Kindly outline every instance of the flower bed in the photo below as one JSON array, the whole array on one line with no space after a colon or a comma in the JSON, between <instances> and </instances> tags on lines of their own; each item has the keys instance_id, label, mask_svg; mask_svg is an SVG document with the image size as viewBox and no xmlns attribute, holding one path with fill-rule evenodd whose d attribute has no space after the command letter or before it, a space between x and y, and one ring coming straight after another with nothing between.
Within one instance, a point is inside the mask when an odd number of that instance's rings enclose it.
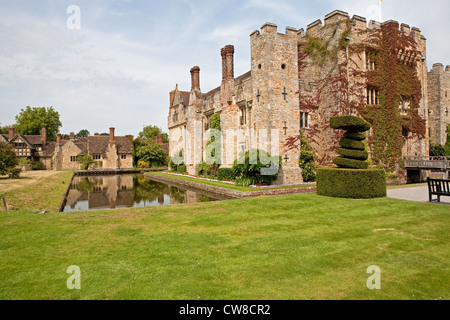
<instances>
[{"instance_id":1,"label":"flower bed","mask_svg":"<svg viewBox=\"0 0 450 320\"><path fill-rule=\"evenodd\" d=\"M215 179L196 176L197 175L185 174L177 173L173 172L163 171L162 173L179 176L188 177L201 180L205 180L209 181L220 182L228 184L233 184L234 186L235 182L233 181L222 181ZM268 188L289 187L294 186L309 185L313 185L317 183L315 182L306 182L308 183L296 184L276 185L251 185L248 187L260 189L264 188Z\"/></svg>"}]
</instances>

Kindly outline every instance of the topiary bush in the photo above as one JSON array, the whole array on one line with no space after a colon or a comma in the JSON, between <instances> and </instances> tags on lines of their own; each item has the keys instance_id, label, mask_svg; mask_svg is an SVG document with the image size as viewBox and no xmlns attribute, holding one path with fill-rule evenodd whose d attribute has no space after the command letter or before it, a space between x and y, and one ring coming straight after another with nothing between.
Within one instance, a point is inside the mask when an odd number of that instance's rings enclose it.
<instances>
[{"instance_id":1,"label":"topiary bush","mask_svg":"<svg viewBox=\"0 0 450 320\"><path fill-rule=\"evenodd\" d=\"M341 157L336 157L333 162L340 168L368 169L368 154L366 151L366 146L364 142L366 136L364 132L370 129L370 124L363 119L355 116L340 116L330 118L330 126L334 129L342 129L347 131L339 142L340 147L337 151Z\"/></svg>"},{"instance_id":2,"label":"topiary bush","mask_svg":"<svg viewBox=\"0 0 450 320\"><path fill-rule=\"evenodd\" d=\"M234 173L232 168L219 168L218 171L218 180L223 181L234 181L235 179Z\"/></svg>"},{"instance_id":3,"label":"topiary bush","mask_svg":"<svg viewBox=\"0 0 450 320\"><path fill-rule=\"evenodd\" d=\"M382 169L368 169L364 170L335 168L319 168L317 171L317 194L325 196L342 198L365 199L384 197L386 197L386 184L385 171Z\"/></svg>"},{"instance_id":4,"label":"topiary bush","mask_svg":"<svg viewBox=\"0 0 450 320\"><path fill-rule=\"evenodd\" d=\"M331 128L347 130L338 144L342 147L336 150L340 156L334 158L333 162L339 168L321 168L317 170L317 194L326 196L344 198L365 199L382 197L386 197L386 182L385 171L382 169L368 169L368 153L364 141L367 135L363 132L370 129L370 124L360 118L353 116L332 117L330 121Z\"/></svg>"}]
</instances>

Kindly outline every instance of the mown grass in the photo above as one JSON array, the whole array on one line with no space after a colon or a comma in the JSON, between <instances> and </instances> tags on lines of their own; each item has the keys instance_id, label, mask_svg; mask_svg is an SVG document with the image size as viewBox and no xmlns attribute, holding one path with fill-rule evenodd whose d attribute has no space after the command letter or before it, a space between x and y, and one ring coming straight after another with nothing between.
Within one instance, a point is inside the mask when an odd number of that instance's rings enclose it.
<instances>
[{"instance_id":1,"label":"mown grass","mask_svg":"<svg viewBox=\"0 0 450 320\"><path fill-rule=\"evenodd\" d=\"M356 200L328 198L310 194L254 198L194 204L75 213L54 213L38 215L26 210L0 214L0 299L296 299L449 299L449 221L448 206L389 199ZM81 268L81 290L70 290L66 288L67 266L76 265ZM369 290L365 284L369 275L366 271L372 264L381 268L381 290Z\"/></svg>"},{"instance_id":2,"label":"mown grass","mask_svg":"<svg viewBox=\"0 0 450 320\"><path fill-rule=\"evenodd\" d=\"M0 187L0 193L4 194L9 209L27 209L33 211L42 211L57 212L60 208L61 202L65 192L69 186L74 172L68 171L63 171L55 173L52 172L46 175L44 174L49 172L43 172L43 177L39 178L30 178L24 172L19 179L13 179L19 187L3 192ZM32 180L31 183L25 180Z\"/></svg>"}]
</instances>

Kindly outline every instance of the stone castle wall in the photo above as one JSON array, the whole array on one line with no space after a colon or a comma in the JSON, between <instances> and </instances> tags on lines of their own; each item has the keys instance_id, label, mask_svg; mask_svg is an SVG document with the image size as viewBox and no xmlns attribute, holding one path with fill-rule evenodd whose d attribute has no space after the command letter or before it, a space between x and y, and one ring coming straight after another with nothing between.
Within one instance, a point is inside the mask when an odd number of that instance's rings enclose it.
<instances>
[{"instance_id":1,"label":"stone castle wall","mask_svg":"<svg viewBox=\"0 0 450 320\"><path fill-rule=\"evenodd\" d=\"M450 66L446 66L446 68L440 63L435 63L428 74L428 91L429 107L430 139L431 143L443 145L446 143L447 137L447 128L450 122Z\"/></svg>"}]
</instances>

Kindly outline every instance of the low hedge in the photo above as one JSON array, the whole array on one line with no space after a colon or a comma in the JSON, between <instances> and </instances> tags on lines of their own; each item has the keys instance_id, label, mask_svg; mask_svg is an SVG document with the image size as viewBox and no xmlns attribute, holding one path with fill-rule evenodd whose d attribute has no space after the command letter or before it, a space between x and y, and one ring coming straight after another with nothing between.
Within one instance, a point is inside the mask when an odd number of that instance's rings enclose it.
<instances>
[{"instance_id":1,"label":"low hedge","mask_svg":"<svg viewBox=\"0 0 450 320\"><path fill-rule=\"evenodd\" d=\"M363 119L359 117L348 115L350 116L342 116L332 117L330 120L330 124L331 128L336 129L341 129L346 130L352 132L363 132L368 131L371 127L371 126L368 122Z\"/></svg>"},{"instance_id":2,"label":"low hedge","mask_svg":"<svg viewBox=\"0 0 450 320\"><path fill-rule=\"evenodd\" d=\"M235 179L234 173L232 168L219 168L218 171L218 180L223 181L234 181Z\"/></svg>"},{"instance_id":3,"label":"low hedge","mask_svg":"<svg viewBox=\"0 0 450 320\"><path fill-rule=\"evenodd\" d=\"M387 194L385 173L383 169L364 169L366 170L356 169L330 168L319 168L317 171L317 194L319 195L340 198L367 199L374 198L386 197Z\"/></svg>"},{"instance_id":4,"label":"low hedge","mask_svg":"<svg viewBox=\"0 0 450 320\"><path fill-rule=\"evenodd\" d=\"M187 166L185 165L178 165L176 171L179 173L186 173L187 171Z\"/></svg>"},{"instance_id":5,"label":"low hedge","mask_svg":"<svg viewBox=\"0 0 450 320\"><path fill-rule=\"evenodd\" d=\"M359 160L367 160L369 156L367 151L363 150L357 150L341 148L338 148L337 151L338 154L346 158L354 159Z\"/></svg>"},{"instance_id":6,"label":"low hedge","mask_svg":"<svg viewBox=\"0 0 450 320\"><path fill-rule=\"evenodd\" d=\"M341 147L349 149L360 150L362 151L366 149L366 147L364 143L360 141L353 140L345 138L341 138L343 139L340 139L339 144Z\"/></svg>"},{"instance_id":7,"label":"low hedge","mask_svg":"<svg viewBox=\"0 0 450 320\"><path fill-rule=\"evenodd\" d=\"M333 159L333 163L339 167L342 168L362 169L367 169L368 167L368 163L367 161L352 159L341 157L336 157Z\"/></svg>"}]
</instances>

